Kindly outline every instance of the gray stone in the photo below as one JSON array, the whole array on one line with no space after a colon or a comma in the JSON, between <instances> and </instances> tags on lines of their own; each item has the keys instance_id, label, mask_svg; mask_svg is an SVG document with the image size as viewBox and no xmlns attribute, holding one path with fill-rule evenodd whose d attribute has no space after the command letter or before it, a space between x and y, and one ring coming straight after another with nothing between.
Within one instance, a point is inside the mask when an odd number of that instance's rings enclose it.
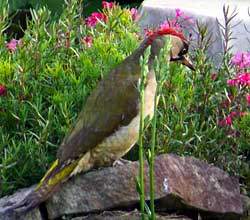
<instances>
[{"instance_id":1,"label":"gray stone","mask_svg":"<svg viewBox=\"0 0 250 220\"><path fill-rule=\"evenodd\" d=\"M141 220L141 216L139 212L136 210L131 212L112 211L106 211L100 214L91 214L87 216L74 218L71 220ZM192 220L189 218L184 216L170 215L164 215L166 216L160 215L156 215L156 220Z\"/></svg>"},{"instance_id":2,"label":"gray stone","mask_svg":"<svg viewBox=\"0 0 250 220\"><path fill-rule=\"evenodd\" d=\"M27 194L33 190L33 186L29 188L22 189L13 194L14 195L4 197L0 199L0 220L42 220L42 217L38 207L32 210L26 214L25 215L17 213L9 213L4 212L6 206L8 206L22 200Z\"/></svg>"},{"instance_id":3,"label":"gray stone","mask_svg":"<svg viewBox=\"0 0 250 220\"><path fill-rule=\"evenodd\" d=\"M242 220L250 220L250 199L249 197L245 195L241 195L242 199L244 214L244 218L243 216Z\"/></svg>"},{"instance_id":4,"label":"gray stone","mask_svg":"<svg viewBox=\"0 0 250 220\"><path fill-rule=\"evenodd\" d=\"M192 157L180 157L173 155L159 155L155 161L155 198L157 203L157 208L165 211L184 210L199 210L205 215L213 214L224 219L238 219L243 212L241 199L238 181L220 169L203 162ZM128 164L115 167L104 168L79 175L64 184L61 190L51 197L47 204L48 215L51 220L65 215L70 215L76 213L90 213L104 211L106 210L132 207L140 201L136 189L135 180L138 174L138 162L133 162ZM149 199L149 187L148 176L145 175L146 198ZM148 173L147 166L144 173Z\"/></svg>"}]
</instances>

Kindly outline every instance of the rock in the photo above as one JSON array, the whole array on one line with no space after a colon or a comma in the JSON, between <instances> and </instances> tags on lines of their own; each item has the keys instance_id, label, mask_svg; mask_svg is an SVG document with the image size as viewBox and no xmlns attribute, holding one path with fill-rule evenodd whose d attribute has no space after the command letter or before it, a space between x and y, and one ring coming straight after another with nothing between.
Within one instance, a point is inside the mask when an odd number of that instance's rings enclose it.
<instances>
[{"instance_id":1,"label":"rock","mask_svg":"<svg viewBox=\"0 0 250 220\"><path fill-rule=\"evenodd\" d=\"M21 201L27 194L33 190L33 186L29 188L22 189L10 196L7 196L0 199L0 220L42 220L42 217L38 207L36 208L24 215L20 215L17 213L3 213L4 208L12 203L14 203L18 201Z\"/></svg>"},{"instance_id":2,"label":"rock","mask_svg":"<svg viewBox=\"0 0 250 220\"><path fill-rule=\"evenodd\" d=\"M242 220L250 220L250 198L248 196L242 195L241 194L243 204L244 216Z\"/></svg>"},{"instance_id":3,"label":"rock","mask_svg":"<svg viewBox=\"0 0 250 220\"><path fill-rule=\"evenodd\" d=\"M238 181L220 169L203 162L192 157L181 157L174 155L168 155L164 154L157 157L155 161L155 197L157 204L157 209L163 211L190 210L197 210L204 216L216 216L216 219L238 219L243 212L241 199ZM115 167L103 168L79 175L64 184L61 190L54 195L47 203L48 218L53 219L77 213L93 213L107 210L116 209L124 210L128 208L133 208L139 201L135 180L138 174L138 162L133 162ZM145 178L146 198L149 199L149 186L148 177L146 174ZM144 169L148 174L148 167Z\"/></svg>"},{"instance_id":4,"label":"rock","mask_svg":"<svg viewBox=\"0 0 250 220\"><path fill-rule=\"evenodd\" d=\"M112 211L106 211L100 214L91 214L87 216L74 218L71 220L132 220L141 220L141 216L139 212L137 210L130 212ZM156 215L156 220L191 220L191 219L184 216L170 215L163 216L161 215Z\"/></svg>"},{"instance_id":5,"label":"rock","mask_svg":"<svg viewBox=\"0 0 250 220\"><path fill-rule=\"evenodd\" d=\"M246 32L245 26L250 30L250 18L248 14L248 8L250 5L249 1L239 0L227 0L213 1L195 0L191 1L183 0L174 0L176 1L168 0L144 0L141 7L140 14L141 19L139 21L142 30L149 26L157 26L168 18L172 18L175 17L175 9L179 8L184 11L185 15L189 16L196 20L200 21L208 26L209 32L213 36L214 42L209 49L209 53L213 58L217 65L221 57L221 53L223 52L223 39L221 29L218 24L217 19L220 23L224 24L223 10L223 4L230 6L229 14L231 14L235 8L238 14L233 21L232 25L239 24L233 28L233 38L236 38L231 41L229 46L233 46L232 52L243 51L249 51L249 45L248 40L250 37L250 33ZM195 46L195 42L197 42L198 36L195 29L192 33L192 37L194 40L191 45ZM189 30L193 29L194 24L187 27Z\"/></svg>"},{"instance_id":6,"label":"rock","mask_svg":"<svg viewBox=\"0 0 250 220\"><path fill-rule=\"evenodd\" d=\"M35 209L33 210L28 213L24 215L14 214L4 214L2 216L0 212L0 220L42 220L41 214L38 209Z\"/></svg>"}]
</instances>

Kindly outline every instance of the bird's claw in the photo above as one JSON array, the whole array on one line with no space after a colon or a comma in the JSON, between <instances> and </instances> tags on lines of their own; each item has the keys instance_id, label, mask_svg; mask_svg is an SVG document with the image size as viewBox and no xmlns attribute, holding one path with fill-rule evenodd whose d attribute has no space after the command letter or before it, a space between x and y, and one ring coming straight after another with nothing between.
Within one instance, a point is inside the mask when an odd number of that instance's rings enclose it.
<instances>
[{"instance_id":1,"label":"bird's claw","mask_svg":"<svg viewBox=\"0 0 250 220\"><path fill-rule=\"evenodd\" d=\"M114 161L113 165L114 167L121 166L131 163L131 161L120 158L121 159L119 159L115 161Z\"/></svg>"}]
</instances>

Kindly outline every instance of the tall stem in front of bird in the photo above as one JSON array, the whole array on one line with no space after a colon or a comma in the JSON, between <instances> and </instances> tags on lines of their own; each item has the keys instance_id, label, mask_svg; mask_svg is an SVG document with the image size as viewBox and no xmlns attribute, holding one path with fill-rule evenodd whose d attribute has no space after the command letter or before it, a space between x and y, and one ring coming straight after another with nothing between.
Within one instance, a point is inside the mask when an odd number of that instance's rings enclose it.
<instances>
[{"instance_id":1,"label":"tall stem in front of bird","mask_svg":"<svg viewBox=\"0 0 250 220\"><path fill-rule=\"evenodd\" d=\"M148 71L148 67L147 65L149 57L150 52L150 48L147 48L144 54L144 57L140 57L141 75L141 77L139 82L140 102L140 117L139 138L139 179L137 182L140 199L141 219L144 220L145 218L145 200L144 181L144 150L143 143L144 123L144 105L145 101L144 98L145 92L144 94L145 89L146 79Z\"/></svg>"},{"instance_id":2,"label":"tall stem in front of bird","mask_svg":"<svg viewBox=\"0 0 250 220\"><path fill-rule=\"evenodd\" d=\"M157 57L156 58L154 68L156 75L157 84L156 91L154 99L154 113L152 121L152 126L151 143L150 150L148 153L149 168L150 188L150 220L154 220L156 219L155 212L155 207L154 203L155 197L154 190L155 192L154 185L155 184L154 177L154 169L155 149L156 143L157 115L157 106L160 96L162 93L162 88L166 79L168 75L169 69L169 64L168 62L169 58L170 44L169 40L167 40L164 47L160 52L159 56Z\"/></svg>"},{"instance_id":3,"label":"tall stem in front of bird","mask_svg":"<svg viewBox=\"0 0 250 220\"><path fill-rule=\"evenodd\" d=\"M150 47L147 48L145 52L143 57L140 58L141 74L141 78L139 83L140 101L140 117L139 140L139 178L137 181L137 185L140 198L141 219L145 219L146 212L150 220L155 220L155 210L154 201L155 197L154 190L154 186L155 182L154 177L154 168L155 150L157 135L156 137L157 121L157 105L162 92L163 85L167 78L169 71L169 65L168 60L170 60L169 56L170 46L170 39L167 39L164 47L157 56L153 65L153 70L156 74L157 85L156 89L156 93L154 99L154 113L152 121L152 129L151 144L150 148L148 152L149 172L150 198L150 209L145 202L144 171L144 148L143 144L144 124L144 109L145 87L147 75L149 71L148 64L149 59L150 55Z\"/></svg>"},{"instance_id":4,"label":"tall stem in front of bird","mask_svg":"<svg viewBox=\"0 0 250 220\"><path fill-rule=\"evenodd\" d=\"M158 85L156 89L156 94L154 100L154 114L152 124L152 133L150 151L148 152L149 162L149 168L150 186L150 208L151 214L150 219L153 220L155 219L155 214L154 197L155 199L154 190L154 161L155 153L156 135L157 116L157 110L158 94L157 96L158 89Z\"/></svg>"}]
</instances>

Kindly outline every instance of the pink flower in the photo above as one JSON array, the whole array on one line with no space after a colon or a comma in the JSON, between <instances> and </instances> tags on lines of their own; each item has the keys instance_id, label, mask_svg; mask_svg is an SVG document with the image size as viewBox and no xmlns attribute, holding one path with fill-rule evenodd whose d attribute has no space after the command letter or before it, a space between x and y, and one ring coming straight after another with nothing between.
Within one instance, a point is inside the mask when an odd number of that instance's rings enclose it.
<instances>
[{"instance_id":1,"label":"pink flower","mask_svg":"<svg viewBox=\"0 0 250 220\"><path fill-rule=\"evenodd\" d=\"M82 41L84 44L85 45L90 48L92 46L93 42L93 38L91 36L87 36L83 38Z\"/></svg>"},{"instance_id":2,"label":"pink flower","mask_svg":"<svg viewBox=\"0 0 250 220\"><path fill-rule=\"evenodd\" d=\"M132 20L136 20L138 17L138 10L135 8L131 8L130 11L130 15L131 13Z\"/></svg>"},{"instance_id":3,"label":"pink flower","mask_svg":"<svg viewBox=\"0 0 250 220\"><path fill-rule=\"evenodd\" d=\"M182 29L186 27L187 24L193 24L194 22L191 17L184 15L184 12L180 10L182 9L177 8L175 11L176 13L175 18L169 19L160 24L160 28L164 28L162 29L169 28L175 28L178 32L182 31Z\"/></svg>"},{"instance_id":4,"label":"pink flower","mask_svg":"<svg viewBox=\"0 0 250 220\"><path fill-rule=\"evenodd\" d=\"M112 2L102 1L102 7L105 9L109 9L113 8L115 4Z\"/></svg>"},{"instance_id":5,"label":"pink flower","mask_svg":"<svg viewBox=\"0 0 250 220\"><path fill-rule=\"evenodd\" d=\"M245 113L247 112L236 112L234 111L230 113L230 114L220 121L219 122L218 124L223 127L226 126L231 126L233 122L233 119L237 117L241 117L247 114Z\"/></svg>"},{"instance_id":6,"label":"pink flower","mask_svg":"<svg viewBox=\"0 0 250 220\"><path fill-rule=\"evenodd\" d=\"M239 113L234 111L230 113L230 116L232 119L239 115Z\"/></svg>"},{"instance_id":7,"label":"pink flower","mask_svg":"<svg viewBox=\"0 0 250 220\"><path fill-rule=\"evenodd\" d=\"M241 73L237 75L238 84L241 85L246 86L250 86L250 73Z\"/></svg>"},{"instance_id":8,"label":"pink flower","mask_svg":"<svg viewBox=\"0 0 250 220\"><path fill-rule=\"evenodd\" d=\"M232 125L232 119L231 115L230 115L226 117L225 120L226 125L230 125L228 126Z\"/></svg>"},{"instance_id":9,"label":"pink flower","mask_svg":"<svg viewBox=\"0 0 250 220\"><path fill-rule=\"evenodd\" d=\"M231 126L232 124L232 119L231 115L226 116L224 119L223 118L220 122L219 120L219 125L223 127L227 126Z\"/></svg>"},{"instance_id":10,"label":"pink flower","mask_svg":"<svg viewBox=\"0 0 250 220\"><path fill-rule=\"evenodd\" d=\"M232 64L241 69L250 67L250 53L248 52L237 52L233 57L231 60Z\"/></svg>"},{"instance_id":11,"label":"pink flower","mask_svg":"<svg viewBox=\"0 0 250 220\"><path fill-rule=\"evenodd\" d=\"M235 79L229 79L231 80L227 80L227 84L230 86L236 86L237 82L237 80Z\"/></svg>"},{"instance_id":12,"label":"pink flower","mask_svg":"<svg viewBox=\"0 0 250 220\"><path fill-rule=\"evenodd\" d=\"M89 27L93 27L97 25L96 24L100 21L102 21L106 22L107 18L103 13L96 12L92 13L88 18L87 17L85 21L87 26Z\"/></svg>"},{"instance_id":13,"label":"pink flower","mask_svg":"<svg viewBox=\"0 0 250 220\"><path fill-rule=\"evenodd\" d=\"M21 40L12 39L10 42L6 43L6 45L7 49L11 52L15 52L17 48L17 46L21 44Z\"/></svg>"},{"instance_id":14,"label":"pink flower","mask_svg":"<svg viewBox=\"0 0 250 220\"><path fill-rule=\"evenodd\" d=\"M218 122L219 126L223 127L227 124L226 123L225 119L223 119Z\"/></svg>"},{"instance_id":15,"label":"pink flower","mask_svg":"<svg viewBox=\"0 0 250 220\"><path fill-rule=\"evenodd\" d=\"M0 85L0 96L5 96L7 94L7 90L5 86L4 85Z\"/></svg>"},{"instance_id":16,"label":"pink flower","mask_svg":"<svg viewBox=\"0 0 250 220\"><path fill-rule=\"evenodd\" d=\"M183 16L183 19L188 22L188 23L193 24L195 23L193 19L194 18L192 18L189 16Z\"/></svg>"},{"instance_id":17,"label":"pink flower","mask_svg":"<svg viewBox=\"0 0 250 220\"><path fill-rule=\"evenodd\" d=\"M175 17L177 18L181 17L184 13L185 12L181 11L182 10L178 8L175 10L176 14Z\"/></svg>"},{"instance_id":18,"label":"pink flower","mask_svg":"<svg viewBox=\"0 0 250 220\"><path fill-rule=\"evenodd\" d=\"M227 80L227 84L230 86L250 86L250 73L246 72L245 73L241 73L237 74L235 78L233 79L231 79Z\"/></svg>"},{"instance_id":19,"label":"pink flower","mask_svg":"<svg viewBox=\"0 0 250 220\"><path fill-rule=\"evenodd\" d=\"M180 25L177 21L176 19L171 19L173 20L168 20L164 21L161 25L160 23L160 29L164 29L172 27L176 29L177 31L181 31L181 29L182 29Z\"/></svg>"},{"instance_id":20,"label":"pink flower","mask_svg":"<svg viewBox=\"0 0 250 220\"><path fill-rule=\"evenodd\" d=\"M165 20L167 21L164 21L164 22L160 24L160 29L166 29L170 27L170 25L169 21Z\"/></svg>"},{"instance_id":21,"label":"pink flower","mask_svg":"<svg viewBox=\"0 0 250 220\"><path fill-rule=\"evenodd\" d=\"M228 115L227 117L220 121L219 120L219 125L223 127L226 126L231 126L232 124L232 119L231 115Z\"/></svg>"},{"instance_id":22,"label":"pink flower","mask_svg":"<svg viewBox=\"0 0 250 220\"><path fill-rule=\"evenodd\" d=\"M247 94L246 97L247 104L250 105L250 94Z\"/></svg>"},{"instance_id":23,"label":"pink flower","mask_svg":"<svg viewBox=\"0 0 250 220\"><path fill-rule=\"evenodd\" d=\"M211 78L214 82L217 78L217 73L212 73L211 76Z\"/></svg>"}]
</instances>

